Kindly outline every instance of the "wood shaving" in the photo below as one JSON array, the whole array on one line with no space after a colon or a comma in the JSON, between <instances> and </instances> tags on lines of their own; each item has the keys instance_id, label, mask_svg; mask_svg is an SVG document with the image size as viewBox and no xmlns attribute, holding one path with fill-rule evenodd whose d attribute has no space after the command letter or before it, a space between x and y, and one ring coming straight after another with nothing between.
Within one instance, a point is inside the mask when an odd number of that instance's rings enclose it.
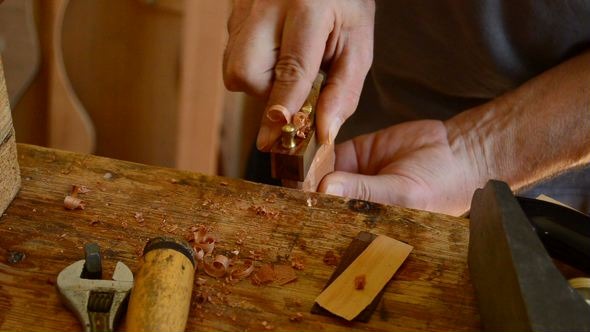
<instances>
[{"instance_id":1,"label":"wood shaving","mask_svg":"<svg viewBox=\"0 0 590 332\"><path fill-rule=\"evenodd\" d=\"M145 221L143 215L143 213L139 212L135 212L134 215L135 220L139 223L143 223Z\"/></svg>"},{"instance_id":2,"label":"wood shaving","mask_svg":"<svg viewBox=\"0 0 590 332\"><path fill-rule=\"evenodd\" d=\"M305 267L304 262L304 258L299 256L293 256L291 259L291 265L294 269L299 270L303 270Z\"/></svg>"},{"instance_id":3,"label":"wood shaving","mask_svg":"<svg viewBox=\"0 0 590 332\"><path fill-rule=\"evenodd\" d=\"M340 259L339 256L335 255L333 251L332 250L328 250L325 254L323 261L326 265L331 266L337 266L339 262Z\"/></svg>"},{"instance_id":4,"label":"wood shaving","mask_svg":"<svg viewBox=\"0 0 590 332\"><path fill-rule=\"evenodd\" d=\"M303 319L303 313L299 312L298 312L293 316L288 319L292 322L301 322Z\"/></svg>"},{"instance_id":5,"label":"wood shaving","mask_svg":"<svg viewBox=\"0 0 590 332\"><path fill-rule=\"evenodd\" d=\"M284 285L294 281L297 280L297 276L294 269L291 266L287 265L276 265L273 267L274 275L275 275L274 280L278 285Z\"/></svg>"},{"instance_id":6,"label":"wood shaving","mask_svg":"<svg viewBox=\"0 0 590 332\"><path fill-rule=\"evenodd\" d=\"M265 264L252 275L251 280L252 284L257 286L264 285L268 284L274 281L275 277L275 274L273 269L271 265L269 264Z\"/></svg>"},{"instance_id":7,"label":"wood shaving","mask_svg":"<svg viewBox=\"0 0 590 332\"><path fill-rule=\"evenodd\" d=\"M297 131L296 132L297 137L304 139L306 138L311 128L311 121L308 113L303 112L299 110L292 118L292 123L295 127Z\"/></svg>"},{"instance_id":8,"label":"wood shaving","mask_svg":"<svg viewBox=\"0 0 590 332\"><path fill-rule=\"evenodd\" d=\"M244 279L251 275L254 270L254 262L251 260L246 260L242 261L242 262L239 266L235 266L230 273L229 280L230 281L234 281Z\"/></svg>"},{"instance_id":9,"label":"wood shaving","mask_svg":"<svg viewBox=\"0 0 590 332\"><path fill-rule=\"evenodd\" d=\"M221 181L220 184L222 186L228 186L228 182L224 181Z\"/></svg>"},{"instance_id":10,"label":"wood shaving","mask_svg":"<svg viewBox=\"0 0 590 332\"><path fill-rule=\"evenodd\" d=\"M80 199L79 198L68 195L64 198L64 207L69 210L73 210L78 209L84 210L85 208L85 203Z\"/></svg>"},{"instance_id":11,"label":"wood shaving","mask_svg":"<svg viewBox=\"0 0 590 332\"><path fill-rule=\"evenodd\" d=\"M269 218L275 218L279 216L279 212L278 211L274 211L270 209L260 206L254 205L250 207L250 210L255 212L257 215L262 216Z\"/></svg>"},{"instance_id":12,"label":"wood shaving","mask_svg":"<svg viewBox=\"0 0 590 332\"><path fill-rule=\"evenodd\" d=\"M107 172L103 175L103 179L108 180L112 179L113 175L112 173L108 172Z\"/></svg>"},{"instance_id":13,"label":"wood shaving","mask_svg":"<svg viewBox=\"0 0 590 332\"><path fill-rule=\"evenodd\" d=\"M85 186L81 186L73 185L72 191L71 195L75 197L78 195L76 194L85 194L91 191L90 189Z\"/></svg>"},{"instance_id":14,"label":"wood shaving","mask_svg":"<svg viewBox=\"0 0 590 332\"><path fill-rule=\"evenodd\" d=\"M316 205L317 203L317 199L313 197L309 197L308 199L307 197L306 203L308 207L312 207Z\"/></svg>"},{"instance_id":15,"label":"wood shaving","mask_svg":"<svg viewBox=\"0 0 590 332\"><path fill-rule=\"evenodd\" d=\"M228 258L224 255L217 255L213 261L207 261L205 258L204 265L204 269L207 274L211 276L216 278L220 278L224 277L228 270L228 267L230 262Z\"/></svg>"},{"instance_id":16,"label":"wood shaving","mask_svg":"<svg viewBox=\"0 0 590 332\"><path fill-rule=\"evenodd\" d=\"M354 281L354 285L355 289L359 290L363 290L365 288L366 282L366 276L367 275L363 274L355 277Z\"/></svg>"},{"instance_id":17,"label":"wood shaving","mask_svg":"<svg viewBox=\"0 0 590 332\"><path fill-rule=\"evenodd\" d=\"M267 321L262 321L261 323L263 327L267 330L270 330L274 329L274 326L270 325Z\"/></svg>"},{"instance_id":18,"label":"wood shaving","mask_svg":"<svg viewBox=\"0 0 590 332\"><path fill-rule=\"evenodd\" d=\"M77 197L79 193L80 194L85 194L91 191L85 186L72 185L71 193L64 198L64 207L69 210L81 209L84 210L85 208L85 203L81 199Z\"/></svg>"}]
</instances>

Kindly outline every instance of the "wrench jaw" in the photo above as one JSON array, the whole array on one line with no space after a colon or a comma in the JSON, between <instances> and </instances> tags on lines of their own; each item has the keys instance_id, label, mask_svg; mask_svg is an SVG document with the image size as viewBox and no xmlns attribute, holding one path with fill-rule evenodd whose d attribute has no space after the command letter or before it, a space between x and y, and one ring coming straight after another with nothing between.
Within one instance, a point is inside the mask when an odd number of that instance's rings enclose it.
<instances>
[{"instance_id":1,"label":"wrench jaw","mask_svg":"<svg viewBox=\"0 0 590 332\"><path fill-rule=\"evenodd\" d=\"M105 305L109 306L108 311L109 315L108 320L108 327L101 327L105 330L112 331L116 318L121 314L133 285L133 275L130 269L126 265L121 262L117 263L113 276L113 280L98 280L81 278L85 260L80 260L67 267L58 275L57 282L57 286L62 300L70 310L75 313L83 327L84 331L90 332L97 329L92 325L89 313L92 309L88 305L95 306L95 300L90 304L91 294L104 293L112 294L112 302L104 303L99 303L99 305Z\"/></svg>"}]
</instances>

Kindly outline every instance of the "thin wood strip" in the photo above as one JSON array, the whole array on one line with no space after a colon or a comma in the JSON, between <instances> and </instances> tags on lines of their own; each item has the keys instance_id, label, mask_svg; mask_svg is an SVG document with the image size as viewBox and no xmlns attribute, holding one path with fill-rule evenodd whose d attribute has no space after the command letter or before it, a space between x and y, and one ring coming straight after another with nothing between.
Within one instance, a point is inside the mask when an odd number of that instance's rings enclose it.
<instances>
[{"instance_id":1,"label":"thin wood strip","mask_svg":"<svg viewBox=\"0 0 590 332\"><path fill-rule=\"evenodd\" d=\"M368 306L393 276L397 270L405 260L413 248L412 246L380 234L340 276L317 297L316 301L319 305L333 313L350 321L356 317L362 310ZM355 283L355 278L360 275L365 275L366 279L366 284L363 289L357 289L354 287Z\"/></svg>"}]
</instances>

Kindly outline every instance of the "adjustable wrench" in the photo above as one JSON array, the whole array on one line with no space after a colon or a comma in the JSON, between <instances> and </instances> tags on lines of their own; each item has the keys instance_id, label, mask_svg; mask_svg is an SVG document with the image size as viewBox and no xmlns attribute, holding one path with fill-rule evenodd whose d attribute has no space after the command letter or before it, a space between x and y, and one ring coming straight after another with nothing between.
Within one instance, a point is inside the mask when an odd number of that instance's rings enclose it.
<instances>
[{"instance_id":1,"label":"adjustable wrench","mask_svg":"<svg viewBox=\"0 0 590 332\"><path fill-rule=\"evenodd\" d=\"M78 261L70 265L60 272L57 279L57 287L64 303L75 313L82 325L84 332L113 331L114 321L120 314L127 298L133 286L133 275L130 269L122 262L118 262L111 280L87 279L88 277L99 278L101 274L100 257L98 253L98 246L92 244L86 246L86 259Z\"/></svg>"}]
</instances>

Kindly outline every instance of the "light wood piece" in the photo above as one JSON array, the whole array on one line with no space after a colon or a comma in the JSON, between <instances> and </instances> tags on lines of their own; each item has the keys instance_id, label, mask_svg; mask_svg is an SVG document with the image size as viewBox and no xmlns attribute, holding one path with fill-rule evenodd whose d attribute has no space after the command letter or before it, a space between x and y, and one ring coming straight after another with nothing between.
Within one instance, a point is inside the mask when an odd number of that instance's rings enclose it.
<instances>
[{"instance_id":1,"label":"light wood piece","mask_svg":"<svg viewBox=\"0 0 590 332\"><path fill-rule=\"evenodd\" d=\"M317 297L316 301L319 305L333 313L350 321L369 305L400 267L412 250L412 246L386 236L380 235L354 260L346 270ZM360 290L357 282L359 275L365 282Z\"/></svg>"},{"instance_id":2,"label":"light wood piece","mask_svg":"<svg viewBox=\"0 0 590 332\"><path fill-rule=\"evenodd\" d=\"M213 227L219 239L215 249L222 253L238 249L242 258L257 252L256 270L265 264L284 264L296 256L303 260L303 270L297 270L297 280L283 286L273 284L255 287L248 279L229 286L198 271L195 280L206 279L205 285L194 287L187 331L261 331L265 321L277 331L308 331L361 330L384 331L400 330L473 331L481 328L473 289L470 282L467 265L468 220L454 217L314 193L133 163L24 145L19 145L19 162L23 179L22 189L0 221L0 330L29 330L33 325L36 331L80 331L79 322L60 302L55 286L56 277L63 268L83 257L83 244L94 241L103 249L104 275L109 275L117 261L122 261L136 273L139 262L138 255L149 238L162 235L185 236L191 226L202 224ZM328 249L340 255L361 230L386 235L414 245L414 250L396 274L395 281L386 288L381 302L369 323L345 323L342 319L310 314L310 310L335 268L322 262ZM62 202L73 184L86 185L92 191L83 195L85 210L65 210ZM26 255L22 261L9 263L9 257L19 257L18 252ZM213 296L211 302L201 300L204 291ZM290 321L298 312L302 313L301 321ZM135 218L135 213L143 213L143 223Z\"/></svg>"}]
</instances>

